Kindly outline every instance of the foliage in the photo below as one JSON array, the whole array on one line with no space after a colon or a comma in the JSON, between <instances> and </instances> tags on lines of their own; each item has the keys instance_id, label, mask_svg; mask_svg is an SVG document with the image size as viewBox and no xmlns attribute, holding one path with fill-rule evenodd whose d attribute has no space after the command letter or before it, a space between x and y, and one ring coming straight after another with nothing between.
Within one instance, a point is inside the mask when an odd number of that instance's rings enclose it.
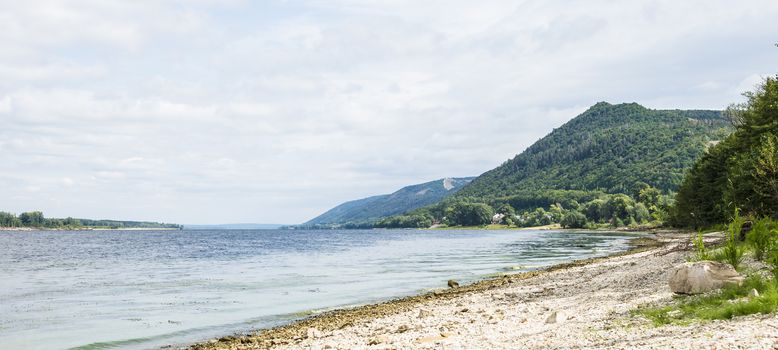
<instances>
[{"instance_id":1,"label":"foliage","mask_svg":"<svg viewBox=\"0 0 778 350\"><path fill-rule=\"evenodd\" d=\"M585 228L587 223L587 217L583 213L576 211L571 211L565 214L560 223L563 228Z\"/></svg>"},{"instance_id":2,"label":"foliage","mask_svg":"<svg viewBox=\"0 0 778 350\"><path fill-rule=\"evenodd\" d=\"M385 195L342 204L308 223L379 221L385 215L430 215L435 223L451 222L451 211L461 207L462 203L480 203L496 208L498 213L506 215L502 222L522 226L532 226L559 223L571 210L586 215L586 227L610 224L616 226L656 223L666 220L675 190L683 179L683 174L704 152L707 145L722 139L732 131L731 126L719 111L650 110L634 103L614 105L602 102L597 104L540 140L523 152L500 166L483 174L451 196L437 199L434 203L414 209L410 206L402 205L376 211L372 210L385 200ZM409 218L397 218L395 222L407 221ZM456 213L454 222L460 221ZM581 219L576 215L569 218Z\"/></svg>"},{"instance_id":3,"label":"foliage","mask_svg":"<svg viewBox=\"0 0 778 350\"><path fill-rule=\"evenodd\" d=\"M772 273L774 279L778 280L778 251L774 250L772 250L768 252L765 262L770 268L770 272Z\"/></svg>"},{"instance_id":4,"label":"foliage","mask_svg":"<svg viewBox=\"0 0 778 350\"><path fill-rule=\"evenodd\" d=\"M647 183L662 192L672 191L681 183L684 171L692 165L704 151L706 143L723 139L732 129L718 111L651 110L634 103L614 105L602 102L597 104L535 143L522 153L498 167L483 174L455 195L459 197L493 198L506 197L528 191L556 190L603 191L609 193L631 193L636 183ZM512 205L518 210L523 206ZM551 205L547 203L535 207Z\"/></svg>"},{"instance_id":5,"label":"foliage","mask_svg":"<svg viewBox=\"0 0 778 350\"><path fill-rule=\"evenodd\" d=\"M691 257L690 261L697 261L712 260L712 256L708 250L705 245L703 233L699 232L693 237L692 241L694 248L695 253L693 257Z\"/></svg>"},{"instance_id":6,"label":"foliage","mask_svg":"<svg viewBox=\"0 0 778 350\"><path fill-rule=\"evenodd\" d=\"M11 213L5 212L0 212L0 227L21 227L22 223L17 216Z\"/></svg>"},{"instance_id":7,"label":"foliage","mask_svg":"<svg viewBox=\"0 0 778 350\"><path fill-rule=\"evenodd\" d=\"M753 92L746 93L747 102L730 108L728 113L735 116L735 132L720 143L710 148L691 169L680 186L671 217L672 223L679 226L703 227L727 221L727 214L738 208L753 216L778 218L778 76L766 78L760 86Z\"/></svg>"},{"instance_id":8,"label":"foliage","mask_svg":"<svg viewBox=\"0 0 778 350\"><path fill-rule=\"evenodd\" d=\"M775 223L769 218L763 218L759 220L755 220L751 231L747 233L746 240L752 248L756 260L763 260L766 254L774 243L775 237L778 232L774 231L772 227L776 227Z\"/></svg>"},{"instance_id":9,"label":"foliage","mask_svg":"<svg viewBox=\"0 0 778 350\"><path fill-rule=\"evenodd\" d=\"M431 215L415 214L413 215L399 215L385 218L377 222L374 226L380 228L425 228L430 226L434 223ZM343 227L347 229L352 227Z\"/></svg>"},{"instance_id":10,"label":"foliage","mask_svg":"<svg viewBox=\"0 0 778 350\"><path fill-rule=\"evenodd\" d=\"M448 224L454 226L477 226L489 224L495 211L489 205L481 203L468 203L460 202L451 207L447 210L446 217Z\"/></svg>"},{"instance_id":11,"label":"foliage","mask_svg":"<svg viewBox=\"0 0 778 350\"><path fill-rule=\"evenodd\" d=\"M37 228L60 229L99 228L172 228L181 229L182 225L152 222L132 221L102 220L78 219L70 217L66 218L45 218L42 212L38 211L20 213L18 217L12 213L4 212L0 212L0 227L24 227Z\"/></svg>"},{"instance_id":12,"label":"foliage","mask_svg":"<svg viewBox=\"0 0 778 350\"><path fill-rule=\"evenodd\" d=\"M739 239L742 228L745 221L739 214L739 209L736 209L734 217L729 225L727 236L727 240L722 250L722 254L725 261L731 265L736 269L738 269L744 255L744 248L739 243Z\"/></svg>"},{"instance_id":13,"label":"foliage","mask_svg":"<svg viewBox=\"0 0 778 350\"><path fill-rule=\"evenodd\" d=\"M19 219L23 226L30 227L41 227L45 225L45 220L42 212L38 211L32 212L24 212L19 215Z\"/></svg>"}]
</instances>

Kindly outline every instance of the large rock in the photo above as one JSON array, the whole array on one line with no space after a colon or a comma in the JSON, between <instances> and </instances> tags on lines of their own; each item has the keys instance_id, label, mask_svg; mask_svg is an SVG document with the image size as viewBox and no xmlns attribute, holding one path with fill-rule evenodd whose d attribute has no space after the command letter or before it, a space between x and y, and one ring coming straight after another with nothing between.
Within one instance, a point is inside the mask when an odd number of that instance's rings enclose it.
<instances>
[{"instance_id":1,"label":"large rock","mask_svg":"<svg viewBox=\"0 0 778 350\"><path fill-rule=\"evenodd\" d=\"M718 289L729 283L741 284L744 279L731 265L712 261L701 261L697 262L688 262L675 267L670 273L669 278L669 284L671 289L674 293L685 294L698 294Z\"/></svg>"}]
</instances>

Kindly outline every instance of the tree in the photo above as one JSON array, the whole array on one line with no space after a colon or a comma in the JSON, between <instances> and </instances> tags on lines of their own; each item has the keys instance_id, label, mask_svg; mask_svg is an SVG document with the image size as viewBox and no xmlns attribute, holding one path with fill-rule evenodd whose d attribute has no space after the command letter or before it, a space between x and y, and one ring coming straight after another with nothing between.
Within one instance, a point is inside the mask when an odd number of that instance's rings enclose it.
<instances>
[{"instance_id":1,"label":"tree","mask_svg":"<svg viewBox=\"0 0 778 350\"><path fill-rule=\"evenodd\" d=\"M584 205L586 215L588 219L595 222L599 222L603 221L606 217L605 216L605 201L601 199L596 199L589 202Z\"/></svg>"},{"instance_id":2,"label":"tree","mask_svg":"<svg viewBox=\"0 0 778 350\"><path fill-rule=\"evenodd\" d=\"M5 212L0 212L0 227L16 227L21 226L21 223L19 219L13 214Z\"/></svg>"},{"instance_id":3,"label":"tree","mask_svg":"<svg viewBox=\"0 0 778 350\"><path fill-rule=\"evenodd\" d=\"M587 217L583 214L577 211L570 211L566 214L565 214L560 223L563 228L582 228L586 227L587 221Z\"/></svg>"},{"instance_id":4,"label":"tree","mask_svg":"<svg viewBox=\"0 0 778 350\"><path fill-rule=\"evenodd\" d=\"M639 202L645 204L646 207L656 206L660 203L661 191L651 186L648 186L641 189L638 194L637 198Z\"/></svg>"},{"instance_id":5,"label":"tree","mask_svg":"<svg viewBox=\"0 0 778 350\"><path fill-rule=\"evenodd\" d=\"M764 135L762 144L758 149L756 153L756 159L754 163L754 171L752 175L754 178L754 189L757 194L764 198L763 202L774 204L778 204L778 136L769 133ZM778 217L778 206L773 205L764 208L766 214L774 217Z\"/></svg>"},{"instance_id":6,"label":"tree","mask_svg":"<svg viewBox=\"0 0 778 350\"><path fill-rule=\"evenodd\" d=\"M31 212L26 212L19 215L19 218L23 226L41 227L45 225L45 220L42 212L38 211Z\"/></svg>"},{"instance_id":7,"label":"tree","mask_svg":"<svg viewBox=\"0 0 778 350\"><path fill-rule=\"evenodd\" d=\"M671 211L671 218L674 224L680 226L704 226L726 222L729 216L737 207L752 215L778 217L778 149L776 135L778 135L778 76L766 78L755 90L744 94L747 100L744 104L733 106L728 111L733 117L736 131L717 145L709 148L707 153L695 164L685 178L677 194L675 204Z\"/></svg>"},{"instance_id":8,"label":"tree","mask_svg":"<svg viewBox=\"0 0 778 350\"><path fill-rule=\"evenodd\" d=\"M603 217L608 218L617 218L622 220L629 219L631 212L630 208L634 208L634 202L629 196L622 194L617 194L609 197L605 204L604 209L604 213Z\"/></svg>"},{"instance_id":9,"label":"tree","mask_svg":"<svg viewBox=\"0 0 778 350\"><path fill-rule=\"evenodd\" d=\"M634 207L634 213L633 217L636 222L641 223L645 223L652 219L652 218L649 211L643 203L636 203Z\"/></svg>"},{"instance_id":10,"label":"tree","mask_svg":"<svg viewBox=\"0 0 778 350\"><path fill-rule=\"evenodd\" d=\"M505 215L507 217L513 217L516 213L514 208L509 204L505 203L500 205L496 211L497 213Z\"/></svg>"},{"instance_id":11,"label":"tree","mask_svg":"<svg viewBox=\"0 0 778 350\"><path fill-rule=\"evenodd\" d=\"M447 218L450 224L462 226L476 226L490 224L494 211L489 205L481 203L456 203L447 213Z\"/></svg>"}]
</instances>

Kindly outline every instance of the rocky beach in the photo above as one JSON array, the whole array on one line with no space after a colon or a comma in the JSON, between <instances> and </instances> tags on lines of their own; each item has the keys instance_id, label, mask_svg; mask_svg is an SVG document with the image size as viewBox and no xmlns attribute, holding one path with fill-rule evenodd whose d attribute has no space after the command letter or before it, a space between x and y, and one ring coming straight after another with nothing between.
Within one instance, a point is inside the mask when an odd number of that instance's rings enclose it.
<instances>
[{"instance_id":1,"label":"rocky beach","mask_svg":"<svg viewBox=\"0 0 778 350\"><path fill-rule=\"evenodd\" d=\"M625 254L565 264L541 271L509 275L472 284L378 304L328 312L289 325L245 335L228 336L191 346L190 350L242 349L568 349L772 349L778 346L778 318L774 315L752 315L729 320L655 326L648 319L630 312L640 306L670 303L675 298L668 285L668 273L676 266L684 262L691 249L689 233L657 232L652 240L641 240L643 245ZM708 235L713 241L721 236Z\"/></svg>"}]
</instances>

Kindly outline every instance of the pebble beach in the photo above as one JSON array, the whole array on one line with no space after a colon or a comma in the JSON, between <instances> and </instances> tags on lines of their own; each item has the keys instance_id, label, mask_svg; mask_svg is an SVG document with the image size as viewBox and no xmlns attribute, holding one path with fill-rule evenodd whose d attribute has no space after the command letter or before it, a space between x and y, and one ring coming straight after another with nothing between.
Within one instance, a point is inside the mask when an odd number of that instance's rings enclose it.
<instances>
[{"instance_id":1,"label":"pebble beach","mask_svg":"<svg viewBox=\"0 0 778 350\"><path fill-rule=\"evenodd\" d=\"M685 233L659 232L652 238L658 243L615 256L576 262L541 271L511 275L464 286L378 304L330 312L289 325L245 335L229 336L190 346L191 350L240 349L775 349L778 345L778 318L774 315L753 315L730 320L656 327L647 319L629 312L642 305L668 303L674 297L667 284L667 271L684 261L689 252L689 236Z\"/></svg>"}]
</instances>

